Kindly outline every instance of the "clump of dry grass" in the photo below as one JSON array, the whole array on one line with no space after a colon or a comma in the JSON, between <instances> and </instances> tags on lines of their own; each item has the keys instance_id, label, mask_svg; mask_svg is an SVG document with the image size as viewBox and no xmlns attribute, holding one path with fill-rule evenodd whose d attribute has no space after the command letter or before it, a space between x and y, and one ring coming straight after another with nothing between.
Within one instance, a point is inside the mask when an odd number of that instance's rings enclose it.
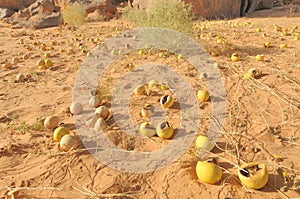
<instances>
[{"instance_id":1,"label":"clump of dry grass","mask_svg":"<svg viewBox=\"0 0 300 199\"><path fill-rule=\"evenodd\" d=\"M77 3L73 3L75 4L69 6L64 10L62 12L62 18L64 22L70 25L75 25L77 26L83 24L84 21L87 15L87 14L86 10L87 6L82 4Z\"/></svg>"},{"instance_id":2,"label":"clump of dry grass","mask_svg":"<svg viewBox=\"0 0 300 199\"><path fill-rule=\"evenodd\" d=\"M140 10L133 8L128 8L124 11L123 16L133 22L136 26L141 27L154 27L167 28L171 29L187 34L191 32L193 24L193 19L192 8L186 4L182 1L176 0L169 1L161 0L155 0L146 12L146 10Z\"/></svg>"}]
</instances>

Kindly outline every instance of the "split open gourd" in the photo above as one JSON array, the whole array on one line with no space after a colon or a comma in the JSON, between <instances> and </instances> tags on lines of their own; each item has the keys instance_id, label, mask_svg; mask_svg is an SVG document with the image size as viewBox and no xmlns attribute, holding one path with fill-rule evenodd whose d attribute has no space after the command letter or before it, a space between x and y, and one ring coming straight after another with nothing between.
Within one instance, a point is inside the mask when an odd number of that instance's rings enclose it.
<instances>
[{"instance_id":1,"label":"split open gourd","mask_svg":"<svg viewBox=\"0 0 300 199\"><path fill-rule=\"evenodd\" d=\"M264 45L265 48L270 48L271 45L270 42L265 42Z\"/></svg>"},{"instance_id":2,"label":"split open gourd","mask_svg":"<svg viewBox=\"0 0 300 199\"><path fill-rule=\"evenodd\" d=\"M247 187L253 189L258 189L262 188L267 184L268 180L268 172L265 164L257 162L249 162L251 163L246 163L240 166L240 167L238 171L238 176L241 182Z\"/></svg>"},{"instance_id":3,"label":"split open gourd","mask_svg":"<svg viewBox=\"0 0 300 199\"><path fill-rule=\"evenodd\" d=\"M140 96L138 95L143 95L146 91L146 89L144 85L141 85L137 87L134 89L134 94Z\"/></svg>"},{"instance_id":4,"label":"split open gourd","mask_svg":"<svg viewBox=\"0 0 300 199\"><path fill-rule=\"evenodd\" d=\"M170 95L165 95L160 98L160 103L162 107L166 109L167 108L169 108L173 106L174 102L174 100L172 96Z\"/></svg>"},{"instance_id":5,"label":"split open gourd","mask_svg":"<svg viewBox=\"0 0 300 199\"><path fill-rule=\"evenodd\" d=\"M250 68L247 73L244 74L243 77L245 79L258 78L262 73L259 69L255 68Z\"/></svg>"},{"instance_id":6,"label":"split open gourd","mask_svg":"<svg viewBox=\"0 0 300 199\"><path fill-rule=\"evenodd\" d=\"M221 168L212 161L210 160L206 161L198 161L196 167L196 174L200 181L209 184L215 184L219 182L221 180L222 176L222 172Z\"/></svg>"},{"instance_id":7,"label":"split open gourd","mask_svg":"<svg viewBox=\"0 0 300 199\"><path fill-rule=\"evenodd\" d=\"M238 53L234 53L231 55L231 59L233 62L240 61L240 57Z\"/></svg>"},{"instance_id":8,"label":"split open gourd","mask_svg":"<svg viewBox=\"0 0 300 199\"><path fill-rule=\"evenodd\" d=\"M156 131L156 134L161 138L168 139L172 137L174 133L174 129L170 123L166 121L162 122L157 125Z\"/></svg>"},{"instance_id":9,"label":"split open gourd","mask_svg":"<svg viewBox=\"0 0 300 199\"><path fill-rule=\"evenodd\" d=\"M145 104L141 110L141 113L142 117L146 118L150 118L154 113L154 107L150 104Z\"/></svg>"}]
</instances>

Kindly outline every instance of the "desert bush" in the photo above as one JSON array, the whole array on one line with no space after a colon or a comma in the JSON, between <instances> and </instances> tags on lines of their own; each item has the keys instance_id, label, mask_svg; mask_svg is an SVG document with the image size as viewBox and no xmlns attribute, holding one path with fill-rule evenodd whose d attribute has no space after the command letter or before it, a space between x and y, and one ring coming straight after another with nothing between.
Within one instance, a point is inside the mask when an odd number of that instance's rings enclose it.
<instances>
[{"instance_id":1,"label":"desert bush","mask_svg":"<svg viewBox=\"0 0 300 199\"><path fill-rule=\"evenodd\" d=\"M84 21L87 15L86 11L87 7L86 5L76 3L69 6L64 10L62 12L62 18L64 22L70 25L78 25L76 26L83 24Z\"/></svg>"},{"instance_id":2,"label":"desert bush","mask_svg":"<svg viewBox=\"0 0 300 199\"><path fill-rule=\"evenodd\" d=\"M173 29L182 33L188 34L191 32L193 24L193 14L191 6L190 6L179 0L168 0L170 1L162 0L155 0L147 10L139 10L135 8L128 8L123 11L123 16L132 22L138 27L157 27Z\"/></svg>"}]
</instances>

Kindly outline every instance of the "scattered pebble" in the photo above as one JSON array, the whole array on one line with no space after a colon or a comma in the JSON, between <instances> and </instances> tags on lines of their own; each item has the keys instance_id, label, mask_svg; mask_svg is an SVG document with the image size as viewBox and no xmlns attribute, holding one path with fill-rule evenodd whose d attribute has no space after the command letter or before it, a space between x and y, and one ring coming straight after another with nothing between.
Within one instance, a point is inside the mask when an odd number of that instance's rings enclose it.
<instances>
[{"instance_id":1,"label":"scattered pebble","mask_svg":"<svg viewBox=\"0 0 300 199\"><path fill-rule=\"evenodd\" d=\"M16 82L20 82L24 81L25 77L24 74L20 73L22 74L18 74L16 77Z\"/></svg>"},{"instance_id":2,"label":"scattered pebble","mask_svg":"<svg viewBox=\"0 0 300 199\"><path fill-rule=\"evenodd\" d=\"M2 64L2 67L5 69L12 69L13 67L14 66L10 63L4 63L6 64Z\"/></svg>"},{"instance_id":3,"label":"scattered pebble","mask_svg":"<svg viewBox=\"0 0 300 199\"><path fill-rule=\"evenodd\" d=\"M12 64L18 64L20 60L18 59L20 58L15 57L13 58L12 59Z\"/></svg>"},{"instance_id":4,"label":"scattered pebble","mask_svg":"<svg viewBox=\"0 0 300 199\"><path fill-rule=\"evenodd\" d=\"M199 79L206 79L208 76L206 72L201 72L199 76Z\"/></svg>"}]
</instances>

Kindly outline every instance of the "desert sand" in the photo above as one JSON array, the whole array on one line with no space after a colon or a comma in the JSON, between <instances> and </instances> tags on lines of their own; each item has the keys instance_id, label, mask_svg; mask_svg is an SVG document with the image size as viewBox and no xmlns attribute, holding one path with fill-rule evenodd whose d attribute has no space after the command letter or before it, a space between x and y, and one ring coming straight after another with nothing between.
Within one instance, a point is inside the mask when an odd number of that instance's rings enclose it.
<instances>
[{"instance_id":1,"label":"desert sand","mask_svg":"<svg viewBox=\"0 0 300 199\"><path fill-rule=\"evenodd\" d=\"M0 22L0 63L5 64L16 58L20 58L10 69L0 68L0 105L1 109L0 120L0 198L148 198L180 198L185 199L208 198L300 198L300 140L300 40L294 39L300 32L300 17L299 13L293 13L287 8L279 11L259 11L249 18L241 18L229 20L199 21L195 27L195 39L210 53L217 64L227 93L226 104L227 108L224 128L216 146L208 156L216 156L223 171L222 179L217 185L210 185L200 182L197 178L195 170L197 159L194 153L194 146L175 162L162 169L148 173L132 174L119 171L110 168L96 159L82 146L67 152L59 151L57 143L52 142L52 131L40 128L42 120L49 115L57 115L67 128L77 135L73 117L67 112L72 100L72 95L75 78L88 52L105 39L132 28L132 24L124 19L114 19L108 22L86 23L78 27L63 26L39 30L21 29L13 29L5 23ZM195 90L206 86L205 81L198 79L199 75L184 59L177 65L177 56L166 53L165 57L158 57L159 51L147 51L145 55L139 56L137 51L116 60L106 71L111 80L105 91L108 97L116 81L128 71L127 64L132 63L136 66L149 62L162 63L174 68L189 81ZM260 190L251 190L242 185L237 176L237 164L259 160L267 165L269 176L268 184ZM155 137L150 140L130 139L116 128L112 128L106 134L114 144L123 149L141 151L153 151L167 144L173 140L162 140ZM140 97L132 96L130 106L132 119L138 124L142 121L138 113L145 102L157 104L159 99L158 95ZM198 110L202 113L198 134L204 134L209 125L211 102L207 102ZM49 53L53 64L49 69L41 70L36 66L37 60L43 59L44 53ZM257 79L244 79L243 75L251 68L257 68L263 72ZM176 118L181 110L170 108L168 118L173 121L175 128L180 125ZM241 56L241 60L233 63L229 58L235 51ZM287 30L287 34L274 30L274 24ZM15 81L19 73L25 74L25 79L20 82ZM258 54L264 54L264 61L257 61L254 57ZM225 43L217 43L217 36L223 39ZM265 42L271 42L270 48L263 47ZM43 51L40 43L46 44L47 49ZM287 48L280 48L280 44L287 44ZM109 106L109 97L103 101ZM87 52L82 52L79 42ZM113 120L107 124L114 127ZM207 29L201 30L204 25Z\"/></svg>"}]
</instances>

